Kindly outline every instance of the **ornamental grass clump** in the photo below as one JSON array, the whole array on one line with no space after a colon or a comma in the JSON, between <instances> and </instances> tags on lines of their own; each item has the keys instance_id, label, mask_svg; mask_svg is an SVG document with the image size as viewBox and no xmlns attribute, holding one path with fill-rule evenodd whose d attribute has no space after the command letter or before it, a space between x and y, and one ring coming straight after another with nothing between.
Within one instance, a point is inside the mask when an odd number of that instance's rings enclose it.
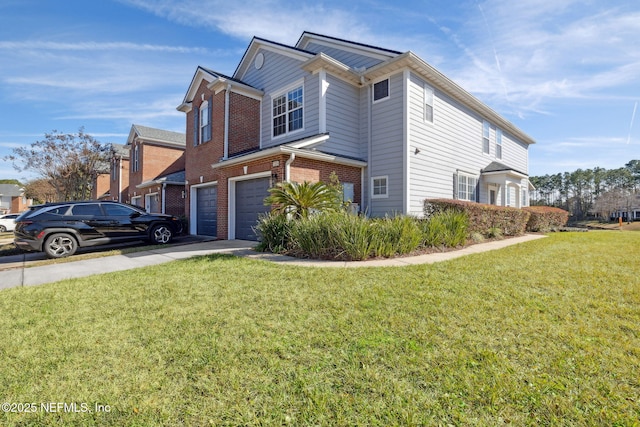
<instances>
[{"instance_id":1,"label":"ornamental grass clump","mask_svg":"<svg viewBox=\"0 0 640 427\"><path fill-rule=\"evenodd\" d=\"M467 241L468 237L469 221L468 216L463 212L452 210L444 210L431 215L428 219L423 222L423 235L424 241L423 245L426 247L456 247L464 245Z\"/></svg>"},{"instance_id":2,"label":"ornamental grass clump","mask_svg":"<svg viewBox=\"0 0 640 427\"><path fill-rule=\"evenodd\" d=\"M389 257L408 254L418 249L421 245L423 241L422 231L417 220L413 217L397 215L399 216L389 217L373 220L371 225L372 237L371 237L373 253L374 256Z\"/></svg>"},{"instance_id":3,"label":"ornamental grass clump","mask_svg":"<svg viewBox=\"0 0 640 427\"><path fill-rule=\"evenodd\" d=\"M290 233L292 222L284 215L271 212L260 216L257 224L254 229L260 241L256 249L261 252L268 251L274 253L285 253L288 249L290 237Z\"/></svg>"}]
</instances>

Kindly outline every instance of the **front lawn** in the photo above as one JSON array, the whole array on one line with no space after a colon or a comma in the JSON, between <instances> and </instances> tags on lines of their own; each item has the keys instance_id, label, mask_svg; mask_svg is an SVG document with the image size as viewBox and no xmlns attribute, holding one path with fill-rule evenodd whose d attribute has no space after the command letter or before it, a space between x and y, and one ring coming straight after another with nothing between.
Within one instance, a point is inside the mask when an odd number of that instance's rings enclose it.
<instances>
[{"instance_id":1,"label":"front lawn","mask_svg":"<svg viewBox=\"0 0 640 427\"><path fill-rule=\"evenodd\" d=\"M640 418L640 233L594 231L586 233L559 233L532 242L436 264L396 268L347 269L291 267L230 256L207 256L141 269L0 292L0 386L3 401L17 404L2 407L22 412L0 412L0 425L213 425L323 425L354 426L433 425L494 425L634 426Z\"/></svg>"}]
</instances>

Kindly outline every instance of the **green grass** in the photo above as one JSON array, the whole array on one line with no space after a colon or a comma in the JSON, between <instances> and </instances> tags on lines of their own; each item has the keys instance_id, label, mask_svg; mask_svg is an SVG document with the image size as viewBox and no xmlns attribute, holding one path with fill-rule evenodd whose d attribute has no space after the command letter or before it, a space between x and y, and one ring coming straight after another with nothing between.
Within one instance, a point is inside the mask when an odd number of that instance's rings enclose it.
<instances>
[{"instance_id":1,"label":"green grass","mask_svg":"<svg viewBox=\"0 0 640 427\"><path fill-rule=\"evenodd\" d=\"M0 389L5 402L69 402L110 405L109 413L0 413L0 425L199 425L231 426L310 425L362 426L425 425L638 426L640 409L640 233L607 232L561 233L528 243L436 264L397 268L333 269L290 267L229 256L201 257L138 270L66 281L37 287L12 289L0 292Z\"/></svg>"}]
</instances>

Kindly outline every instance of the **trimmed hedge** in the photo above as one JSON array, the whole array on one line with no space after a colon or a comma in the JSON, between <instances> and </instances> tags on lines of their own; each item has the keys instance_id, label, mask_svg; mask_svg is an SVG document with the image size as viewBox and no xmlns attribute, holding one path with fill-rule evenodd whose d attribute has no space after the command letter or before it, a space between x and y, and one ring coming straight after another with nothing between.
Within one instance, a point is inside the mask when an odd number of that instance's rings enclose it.
<instances>
[{"instance_id":1,"label":"trimmed hedge","mask_svg":"<svg viewBox=\"0 0 640 427\"><path fill-rule=\"evenodd\" d=\"M569 216L569 212L559 208L546 206L530 206L522 209L530 213L530 217L527 226L527 231L536 232L541 232L556 231L567 224Z\"/></svg>"},{"instance_id":2,"label":"trimmed hedge","mask_svg":"<svg viewBox=\"0 0 640 427\"><path fill-rule=\"evenodd\" d=\"M443 212L449 210L466 213L469 220L468 234L478 233L488 237L500 234L504 236L516 236L524 234L527 229L527 225L530 216L530 212L520 209L458 200L446 199L426 199L424 202L424 213L427 218L431 217L434 213Z\"/></svg>"}]
</instances>

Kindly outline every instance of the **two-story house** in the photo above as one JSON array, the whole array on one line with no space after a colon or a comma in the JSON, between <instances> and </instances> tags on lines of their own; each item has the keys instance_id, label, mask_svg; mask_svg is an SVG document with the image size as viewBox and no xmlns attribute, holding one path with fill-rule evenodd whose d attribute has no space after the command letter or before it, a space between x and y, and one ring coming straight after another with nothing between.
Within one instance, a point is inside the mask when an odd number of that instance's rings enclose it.
<instances>
[{"instance_id":1,"label":"two-story house","mask_svg":"<svg viewBox=\"0 0 640 427\"><path fill-rule=\"evenodd\" d=\"M129 154L128 188L126 200L121 200L143 208L149 212L158 212L171 214L179 216L184 215L185 155L185 134L133 124L126 144ZM122 167L126 165L124 156L120 157L116 154L112 164L112 178L123 172ZM114 194L124 193L124 178L121 174L118 182L119 188Z\"/></svg>"},{"instance_id":2,"label":"two-story house","mask_svg":"<svg viewBox=\"0 0 640 427\"><path fill-rule=\"evenodd\" d=\"M518 207L528 205L528 149L534 140L412 52L400 52L312 33L305 32L293 47L255 37L251 42L232 77L198 66L179 111L186 112L186 176L190 233L216 236L222 239L254 239L253 227L259 214L270 209L262 203L268 188L280 181L327 181L333 171L344 185L345 197L357 204L366 215L377 216L396 213L420 215L426 198L450 198Z\"/></svg>"}]
</instances>

